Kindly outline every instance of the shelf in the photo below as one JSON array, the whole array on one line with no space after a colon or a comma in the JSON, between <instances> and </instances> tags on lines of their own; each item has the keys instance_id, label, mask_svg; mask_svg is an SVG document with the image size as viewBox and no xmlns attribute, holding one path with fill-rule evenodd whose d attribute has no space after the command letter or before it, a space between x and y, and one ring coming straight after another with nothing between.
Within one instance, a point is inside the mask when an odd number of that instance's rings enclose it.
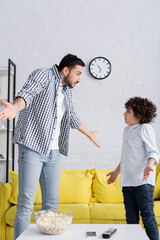
<instances>
[{"instance_id":1,"label":"shelf","mask_svg":"<svg viewBox=\"0 0 160 240\"><path fill-rule=\"evenodd\" d=\"M7 128L0 128L0 132L7 132ZM9 132L13 132L13 130L11 129L9 129Z\"/></svg>"},{"instance_id":2,"label":"shelf","mask_svg":"<svg viewBox=\"0 0 160 240\"><path fill-rule=\"evenodd\" d=\"M8 68L0 68L0 77L3 76L8 76ZM11 75L15 75L14 74L11 70Z\"/></svg>"},{"instance_id":3,"label":"shelf","mask_svg":"<svg viewBox=\"0 0 160 240\"><path fill-rule=\"evenodd\" d=\"M5 162L7 160L5 159L0 159L0 162ZM8 161L13 161L11 159Z\"/></svg>"}]
</instances>

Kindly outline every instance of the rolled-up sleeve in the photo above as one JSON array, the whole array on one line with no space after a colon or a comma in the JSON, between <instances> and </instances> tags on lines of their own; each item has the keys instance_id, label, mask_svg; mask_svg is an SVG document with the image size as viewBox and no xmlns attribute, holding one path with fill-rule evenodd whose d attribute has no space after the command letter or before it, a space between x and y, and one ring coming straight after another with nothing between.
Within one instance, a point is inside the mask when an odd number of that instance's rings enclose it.
<instances>
[{"instance_id":1,"label":"rolled-up sleeve","mask_svg":"<svg viewBox=\"0 0 160 240\"><path fill-rule=\"evenodd\" d=\"M74 129L79 127L82 123L80 119L77 115L75 111L74 112L74 108L72 100L72 92L73 91L69 90L70 100L71 101L70 108L70 127Z\"/></svg>"},{"instance_id":2,"label":"rolled-up sleeve","mask_svg":"<svg viewBox=\"0 0 160 240\"><path fill-rule=\"evenodd\" d=\"M38 94L44 89L48 79L47 80L47 75L44 69L38 69L36 70L30 74L22 89L19 91L15 97L16 98L20 97L24 99L26 104L26 107L30 106L29 105L32 101L34 97Z\"/></svg>"},{"instance_id":3,"label":"rolled-up sleeve","mask_svg":"<svg viewBox=\"0 0 160 240\"><path fill-rule=\"evenodd\" d=\"M71 128L74 128L72 129L77 128L82 124L82 123L80 119L77 115L74 110L72 110L70 120L70 124Z\"/></svg>"},{"instance_id":4,"label":"rolled-up sleeve","mask_svg":"<svg viewBox=\"0 0 160 240\"><path fill-rule=\"evenodd\" d=\"M158 163L160 156L160 154L158 150L156 142L156 138L154 130L149 124L144 124L141 130L141 137L143 142L144 142L147 155L147 159L152 158L156 160L156 163L154 164L158 164Z\"/></svg>"}]
</instances>

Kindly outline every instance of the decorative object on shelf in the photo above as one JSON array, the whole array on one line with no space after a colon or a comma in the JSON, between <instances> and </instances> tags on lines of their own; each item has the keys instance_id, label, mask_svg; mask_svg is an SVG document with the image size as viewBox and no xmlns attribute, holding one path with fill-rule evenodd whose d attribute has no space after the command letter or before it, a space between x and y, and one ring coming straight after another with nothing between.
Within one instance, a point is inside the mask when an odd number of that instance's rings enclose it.
<instances>
[{"instance_id":1,"label":"decorative object on shelf","mask_svg":"<svg viewBox=\"0 0 160 240\"><path fill-rule=\"evenodd\" d=\"M3 123L0 119L0 141L4 143L0 145L0 150L1 154L0 155L0 159L2 159L1 155L2 156L6 155L6 159L4 156L3 158L5 162L6 160L6 182L8 182L8 180L9 160L13 161L12 162L12 169L14 172L14 162L15 148L13 143L12 142L15 126L15 119L14 119L10 121L6 119ZM8 59L8 68L0 68L0 100L2 99L7 101L9 102L13 102L15 96L16 82L16 66L14 62L10 59ZM4 108L5 107L1 102L0 105L0 110Z\"/></svg>"},{"instance_id":2,"label":"decorative object on shelf","mask_svg":"<svg viewBox=\"0 0 160 240\"><path fill-rule=\"evenodd\" d=\"M0 154L0 159L5 159L3 155L4 154Z\"/></svg>"},{"instance_id":3,"label":"decorative object on shelf","mask_svg":"<svg viewBox=\"0 0 160 240\"><path fill-rule=\"evenodd\" d=\"M107 78L110 75L111 71L111 64L109 60L107 58L103 57L97 57L95 58L90 62L89 67L89 71L92 76L97 79L100 80Z\"/></svg>"}]
</instances>

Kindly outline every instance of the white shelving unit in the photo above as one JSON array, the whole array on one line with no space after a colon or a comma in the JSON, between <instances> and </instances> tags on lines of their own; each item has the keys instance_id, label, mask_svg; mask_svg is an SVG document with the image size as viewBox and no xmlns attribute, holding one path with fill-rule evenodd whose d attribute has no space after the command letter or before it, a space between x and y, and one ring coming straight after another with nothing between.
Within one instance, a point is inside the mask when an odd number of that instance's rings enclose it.
<instances>
[{"instance_id":1,"label":"white shelving unit","mask_svg":"<svg viewBox=\"0 0 160 240\"><path fill-rule=\"evenodd\" d=\"M6 161L7 147L7 129L0 129L0 157L0 161ZM11 146L12 145L12 141L13 129L9 129L9 145ZM10 156L12 156L12 148L10 147L9 150L9 157L11 161L11 157ZM3 157L2 159L1 157L2 155Z\"/></svg>"},{"instance_id":2,"label":"white shelving unit","mask_svg":"<svg viewBox=\"0 0 160 240\"><path fill-rule=\"evenodd\" d=\"M2 99L7 100L8 96L8 68L0 68L0 99ZM14 74L11 70L11 74L10 77L11 75L10 84L10 89L13 89L13 82ZM13 101L13 92L12 90L10 97L10 101Z\"/></svg>"},{"instance_id":3,"label":"white shelving unit","mask_svg":"<svg viewBox=\"0 0 160 240\"><path fill-rule=\"evenodd\" d=\"M15 123L15 120L7 121L9 120L1 121L0 119L0 181L4 182L8 182L8 170L12 168L13 171L14 169L14 146L12 143L13 136ZM16 70L16 66L9 58L8 61L8 68L0 68L0 112L5 106L5 105L1 103L2 99L8 102L8 101L12 103L14 98L15 92L15 86Z\"/></svg>"}]
</instances>

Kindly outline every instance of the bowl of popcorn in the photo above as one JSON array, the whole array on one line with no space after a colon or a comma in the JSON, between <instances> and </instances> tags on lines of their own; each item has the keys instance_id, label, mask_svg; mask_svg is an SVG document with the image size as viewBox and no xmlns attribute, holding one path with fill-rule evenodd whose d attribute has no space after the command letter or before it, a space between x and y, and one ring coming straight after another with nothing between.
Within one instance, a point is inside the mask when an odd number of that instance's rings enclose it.
<instances>
[{"instance_id":1,"label":"bowl of popcorn","mask_svg":"<svg viewBox=\"0 0 160 240\"><path fill-rule=\"evenodd\" d=\"M67 230L70 225L72 222L73 217L74 213L72 211L66 210L58 210L56 213L50 210L45 210L36 212L33 213L36 224L38 228L42 233L49 234L60 234Z\"/></svg>"}]
</instances>

